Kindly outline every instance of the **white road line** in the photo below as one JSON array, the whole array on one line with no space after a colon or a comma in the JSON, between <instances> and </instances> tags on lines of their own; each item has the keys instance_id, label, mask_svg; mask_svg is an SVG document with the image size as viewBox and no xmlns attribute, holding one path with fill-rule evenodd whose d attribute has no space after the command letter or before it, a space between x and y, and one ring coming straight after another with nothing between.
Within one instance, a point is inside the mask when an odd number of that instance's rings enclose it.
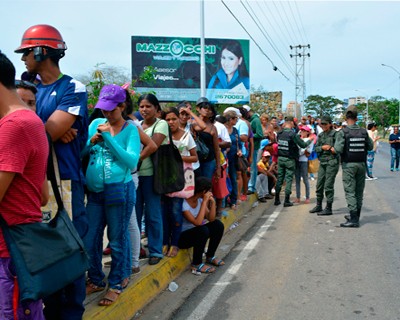
<instances>
[{"instance_id":1,"label":"white road line","mask_svg":"<svg viewBox=\"0 0 400 320\"><path fill-rule=\"evenodd\" d=\"M225 289L231 282L233 278L237 273L242 265L244 261L246 261L251 253L268 230L269 228L281 212L282 208L280 205L276 209L263 225L259 228L255 235L247 244L231 265L228 270L226 270L224 274L211 290L202 300L188 318L189 319L204 319L207 314L213 307L215 303Z\"/></svg>"}]
</instances>

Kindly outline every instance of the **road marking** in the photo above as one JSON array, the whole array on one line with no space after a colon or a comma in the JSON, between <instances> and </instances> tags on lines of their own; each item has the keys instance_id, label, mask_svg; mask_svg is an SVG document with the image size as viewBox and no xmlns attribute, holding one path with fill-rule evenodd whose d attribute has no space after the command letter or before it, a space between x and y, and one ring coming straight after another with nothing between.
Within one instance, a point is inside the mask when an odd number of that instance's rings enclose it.
<instances>
[{"instance_id":1,"label":"road marking","mask_svg":"<svg viewBox=\"0 0 400 320\"><path fill-rule=\"evenodd\" d=\"M277 207L273 213L269 217L265 223L258 229L254 237L249 241L241 252L233 262L231 266L225 272L217 283L216 282L211 290L202 300L188 318L189 319L204 319L208 313L212 308L227 286L231 283L233 278L237 273L243 264L248 258L251 253L268 230L280 213L283 207Z\"/></svg>"}]
</instances>

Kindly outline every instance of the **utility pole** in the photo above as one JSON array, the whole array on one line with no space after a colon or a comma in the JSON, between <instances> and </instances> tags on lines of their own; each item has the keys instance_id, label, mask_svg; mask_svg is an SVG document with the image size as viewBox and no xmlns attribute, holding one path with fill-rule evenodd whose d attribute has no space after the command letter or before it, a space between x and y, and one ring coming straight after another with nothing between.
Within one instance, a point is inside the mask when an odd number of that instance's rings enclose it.
<instances>
[{"instance_id":1,"label":"utility pole","mask_svg":"<svg viewBox=\"0 0 400 320\"><path fill-rule=\"evenodd\" d=\"M294 50L294 54L290 54L290 58L295 58L295 72L296 70L295 79L295 117L303 116L304 110L304 102L306 94L305 77L305 61L306 57L310 57L310 53L305 51L310 48L310 44L304 45L290 46L290 50ZM300 96L302 97L302 101L301 106L300 115L297 115L297 109L298 101Z\"/></svg>"}]
</instances>

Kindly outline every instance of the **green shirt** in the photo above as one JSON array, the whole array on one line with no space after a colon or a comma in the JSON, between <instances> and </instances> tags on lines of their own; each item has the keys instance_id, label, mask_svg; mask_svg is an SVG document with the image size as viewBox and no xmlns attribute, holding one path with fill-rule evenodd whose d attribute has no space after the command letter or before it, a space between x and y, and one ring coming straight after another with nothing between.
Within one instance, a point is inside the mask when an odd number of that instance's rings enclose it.
<instances>
[{"instance_id":1,"label":"green shirt","mask_svg":"<svg viewBox=\"0 0 400 320\"><path fill-rule=\"evenodd\" d=\"M324 145L328 145L332 147L334 147L336 139L337 131L333 130L331 130L326 132L324 131L319 134L315 149L318 155L319 160L323 163L335 158L338 158L338 154L333 154L331 150L323 150L322 147Z\"/></svg>"}]
</instances>

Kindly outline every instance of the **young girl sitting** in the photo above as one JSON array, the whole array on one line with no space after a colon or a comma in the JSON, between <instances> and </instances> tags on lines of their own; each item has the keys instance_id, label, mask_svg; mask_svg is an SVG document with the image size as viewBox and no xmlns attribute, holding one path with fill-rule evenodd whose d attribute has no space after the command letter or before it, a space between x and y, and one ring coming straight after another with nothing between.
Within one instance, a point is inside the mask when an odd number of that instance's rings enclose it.
<instances>
[{"instance_id":1,"label":"young girl sitting","mask_svg":"<svg viewBox=\"0 0 400 320\"><path fill-rule=\"evenodd\" d=\"M195 192L193 196L184 200L182 209L184 219L182 227L182 231L178 243L179 248L186 249L193 247L192 270L197 272L206 273L211 273L215 271L214 266L221 266L226 263L214 256L224 232L224 226L222 222L216 219L216 205L215 200L211 191L212 187L211 179L204 177L197 177L195 181ZM206 265L202 261L202 257L206 244L209 239L208 249L206 255Z\"/></svg>"}]
</instances>

